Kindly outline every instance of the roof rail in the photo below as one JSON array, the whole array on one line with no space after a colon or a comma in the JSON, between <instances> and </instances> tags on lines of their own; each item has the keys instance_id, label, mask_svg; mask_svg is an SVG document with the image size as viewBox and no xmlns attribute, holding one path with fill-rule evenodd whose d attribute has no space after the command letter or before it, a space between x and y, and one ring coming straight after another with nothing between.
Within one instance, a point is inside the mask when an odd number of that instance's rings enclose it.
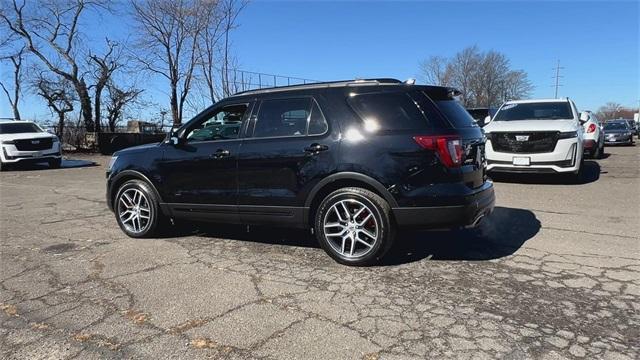
<instances>
[{"instance_id":1,"label":"roof rail","mask_svg":"<svg viewBox=\"0 0 640 360\"><path fill-rule=\"evenodd\" d=\"M334 87L352 86L369 85L401 84L403 83L399 80L390 78L375 78L373 79L361 79L347 80L323 82L308 84L303 84L283 86L249 90L236 93L230 96L250 95L254 94L284 91L296 89L300 90L305 89L327 88Z\"/></svg>"}]
</instances>

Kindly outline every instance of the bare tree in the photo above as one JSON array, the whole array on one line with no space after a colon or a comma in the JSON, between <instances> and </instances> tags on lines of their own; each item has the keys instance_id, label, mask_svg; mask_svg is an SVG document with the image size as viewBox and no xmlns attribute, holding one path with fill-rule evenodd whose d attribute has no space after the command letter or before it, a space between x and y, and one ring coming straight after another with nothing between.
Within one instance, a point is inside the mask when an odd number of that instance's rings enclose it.
<instances>
[{"instance_id":1,"label":"bare tree","mask_svg":"<svg viewBox=\"0 0 640 360\"><path fill-rule=\"evenodd\" d=\"M102 92L111 79L115 71L124 65L119 61L121 52L117 50L118 44L106 38L107 50L104 55L100 56L91 54L89 57L90 61L94 66L94 76L96 81L94 85L94 113L95 131L100 132L102 118L101 113Z\"/></svg>"},{"instance_id":2,"label":"bare tree","mask_svg":"<svg viewBox=\"0 0 640 360\"><path fill-rule=\"evenodd\" d=\"M56 133L59 138L63 138L66 114L74 110L74 104L75 100L73 86L66 79L59 77L52 79L47 77L44 72L41 71L35 78L33 81L33 86L37 94L44 98L48 106L58 117L58 124L56 128Z\"/></svg>"},{"instance_id":3,"label":"bare tree","mask_svg":"<svg viewBox=\"0 0 640 360\"><path fill-rule=\"evenodd\" d=\"M107 83L108 96L106 104L107 114L107 122L110 132L115 132L116 127L122 116L125 107L135 102L143 90L134 88L122 89L118 88L113 82Z\"/></svg>"},{"instance_id":4,"label":"bare tree","mask_svg":"<svg viewBox=\"0 0 640 360\"><path fill-rule=\"evenodd\" d=\"M450 81L449 76L450 78L451 73L447 71L448 63L449 62L447 58L440 56L432 56L420 64L421 71L425 80L429 84L443 86L447 86Z\"/></svg>"},{"instance_id":5,"label":"bare tree","mask_svg":"<svg viewBox=\"0 0 640 360\"><path fill-rule=\"evenodd\" d=\"M614 102L608 102L603 106L598 109L597 114L598 118L602 120L606 120L618 118L623 109L624 109L621 104Z\"/></svg>"},{"instance_id":6,"label":"bare tree","mask_svg":"<svg viewBox=\"0 0 640 360\"><path fill-rule=\"evenodd\" d=\"M71 83L77 94L83 120L87 130L93 131L94 125L89 88L81 71L78 60L79 22L81 17L86 10L93 7L100 7L105 4L105 0L42 0L30 3L33 7L26 9L27 1L12 0L10 5L4 2L0 11L0 18L8 29L24 41L29 52L33 54L52 72Z\"/></svg>"},{"instance_id":7,"label":"bare tree","mask_svg":"<svg viewBox=\"0 0 640 360\"><path fill-rule=\"evenodd\" d=\"M209 24L210 18L208 8L216 4L211 0L145 0L132 2L138 37L136 57L146 71L162 76L168 80L170 89L169 94L171 112L174 124L181 124L185 102L192 87L199 56L198 39Z\"/></svg>"},{"instance_id":8,"label":"bare tree","mask_svg":"<svg viewBox=\"0 0 640 360\"><path fill-rule=\"evenodd\" d=\"M228 96L234 93L233 88L236 83L235 72L234 72L230 82L230 65L234 64L235 60L230 53L230 35L231 31L236 25L236 19L242 9L247 5L248 1L246 0L222 0L222 8L224 23L224 27L223 32L224 36L223 51L223 62L221 72L223 95ZM235 66L231 67L232 71L235 67Z\"/></svg>"},{"instance_id":9,"label":"bare tree","mask_svg":"<svg viewBox=\"0 0 640 360\"><path fill-rule=\"evenodd\" d=\"M21 86L23 78L22 68L26 50L23 47L13 54L0 58L0 60L10 61L13 67L13 94L11 94L8 87L4 82L0 81L0 86L5 94L12 108L13 118L20 121L21 117L19 110L19 101L21 93Z\"/></svg>"},{"instance_id":10,"label":"bare tree","mask_svg":"<svg viewBox=\"0 0 640 360\"><path fill-rule=\"evenodd\" d=\"M533 88L524 71L520 70L510 70L508 60L505 55L496 51L480 52L476 45L464 49L449 59L437 56L430 57L421 64L421 70L424 78L430 83L455 87L462 92L461 100L465 106L470 107L480 106L485 107L496 106L508 99L517 99L528 97Z\"/></svg>"}]
</instances>

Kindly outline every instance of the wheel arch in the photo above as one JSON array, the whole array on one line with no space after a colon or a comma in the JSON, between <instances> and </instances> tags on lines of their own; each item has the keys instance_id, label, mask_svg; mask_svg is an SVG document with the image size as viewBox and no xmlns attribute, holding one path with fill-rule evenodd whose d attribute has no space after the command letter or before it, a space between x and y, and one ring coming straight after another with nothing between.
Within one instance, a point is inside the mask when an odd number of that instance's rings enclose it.
<instances>
[{"instance_id":1,"label":"wheel arch","mask_svg":"<svg viewBox=\"0 0 640 360\"><path fill-rule=\"evenodd\" d=\"M159 207L164 215L169 215L167 210L163 204L163 200L154 183L144 174L138 171L134 170L125 170L120 172L111 180L111 184L109 187L109 206L113 211L113 204L119 188L123 184L128 181L133 180L139 180L145 182L152 190L154 194L159 201Z\"/></svg>"},{"instance_id":2,"label":"wheel arch","mask_svg":"<svg viewBox=\"0 0 640 360\"><path fill-rule=\"evenodd\" d=\"M304 217L306 222L305 226L313 225L313 218L320 203L327 195L336 190L347 187L360 187L371 191L385 199L391 208L398 207L397 202L388 190L379 182L369 176L360 173L350 172L341 172L329 176L320 181L310 192L305 202L305 211L307 212Z\"/></svg>"}]
</instances>

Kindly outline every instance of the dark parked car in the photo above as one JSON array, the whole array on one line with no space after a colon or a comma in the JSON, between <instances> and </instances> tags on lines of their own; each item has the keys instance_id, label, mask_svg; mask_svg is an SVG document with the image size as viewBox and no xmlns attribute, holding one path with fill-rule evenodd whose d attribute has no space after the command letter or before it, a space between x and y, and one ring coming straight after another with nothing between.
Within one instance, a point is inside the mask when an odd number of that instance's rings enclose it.
<instances>
[{"instance_id":1,"label":"dark parked car","mask_svg":"<svg viewBox=\"0 0 640 360\"><path fill-rule=\"evenodd\" d=\"M622 144L633 145L634 143L632 130L626 120L611 120L606 122L604 126L605 138L605 144L609 145L618 144Z\"/></svg>"},{"instance_id":2,"label":"dark parked car","mask_svg":"<svg viewBox=\"0 0 640 360\"><path fill-rule=\"evenodd\" d=\"M115 154L107 171L107 202L123 232L132 237L148 237L158 233L167 218L204 220L216 222L284 226L312 229L324 250L338 262L353 265L371 264L381 258L391 246L398 227L438 228L476 225L493 210L495 199L493 185L486 175L484 153L485 138L463 107L453 97L458 94L453 88L410 85L391 79L376 79L321 83L248 91L223 99L171 133L163 143L126 149ZM229 121L240 130L223 138L217 137L218 132L202 132L210 126L223 126Z\"/></svg>"},{"instance_id":3,"label":"dark parked car","mask_svg":"<svg viewBox=\"0 0 640 360\"><path fill-rule=\"evenodd\" d=\"M639 131L638 127L636 123L633 119L625 119L627 122L633 134L638 135L640 134Z\"/></svg>"}]
</instances>

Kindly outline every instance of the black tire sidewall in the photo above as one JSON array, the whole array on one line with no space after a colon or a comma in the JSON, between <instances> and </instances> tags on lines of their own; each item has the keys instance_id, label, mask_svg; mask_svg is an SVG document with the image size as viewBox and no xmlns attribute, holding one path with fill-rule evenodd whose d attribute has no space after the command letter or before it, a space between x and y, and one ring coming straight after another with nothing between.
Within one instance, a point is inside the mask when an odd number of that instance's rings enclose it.
<instances>
[{"instance_id":1,"label":"black tire sidewall","mask_svg":"<svg viewBox=\"0 0 640 360\"><path fill-rule=\"evenodd\" d=\"M379 199L369 199L369 192L358 188L345 188L334 192L329 195L322 201L315 214L315 234L323 250L335 260L342 264L354 266L363 266L370 265L376 262L386 253L390 246L392 241L393 232L391 220L388 212L375 202ZM353 199L361 202L371 209L376 220L380 226L380 236L374 247L370 252L363 256L355 258L350 258L343 256L334 250L325 237L323 222L327 212L336 202L346 199Z\"/></svg>"},{"instance_id":2,"label":"black tire sidewall","mask_svg":"<svg viewBox=\"0 0 640 360\"><path fill-rule=\"evenodd\" d=\"M113 205L117 223L126 235L133 238L141 238L152 237L155 233L158 227L159 219L160 215L158 202L156 197L149 185L142 181L138 180L130 180L121 185L114 199L114 205ZM135 233L128 231L120 219L118 212L119 204L118 204L121 194L125 191L134 188L142 191L148 200L151 211L149 223L151 224L141 233Z\"/></svg>"}]
</instances>

